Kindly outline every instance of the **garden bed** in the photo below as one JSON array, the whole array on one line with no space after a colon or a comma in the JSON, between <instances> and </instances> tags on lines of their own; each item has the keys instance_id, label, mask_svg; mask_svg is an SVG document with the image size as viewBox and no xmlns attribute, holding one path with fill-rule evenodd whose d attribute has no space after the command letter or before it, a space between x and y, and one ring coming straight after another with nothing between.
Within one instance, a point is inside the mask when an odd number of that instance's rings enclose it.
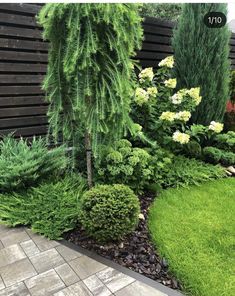
<instances>
[{"instance_id":1,"label":"garden bed","mask_svg":"<svg viewBox=\"0 0 235 296\"><path fill-rule=\"evenodd\" d=\"M86 234L82 227L80 226L65 235L65 239L82 247L95 252L100 255L121 265L131 270L139 273L173 289L177 289L181 290L181 285L171 274L168 269L168 263L166 259L161 257L155 250L149 234L147 222L148 210L150 205L154 199L155 195L147 193L141 196L140 195L141 212L144 218L140 219L138 226L135 231L119 243L100 244Z\"/></svg>"}]
</instances>

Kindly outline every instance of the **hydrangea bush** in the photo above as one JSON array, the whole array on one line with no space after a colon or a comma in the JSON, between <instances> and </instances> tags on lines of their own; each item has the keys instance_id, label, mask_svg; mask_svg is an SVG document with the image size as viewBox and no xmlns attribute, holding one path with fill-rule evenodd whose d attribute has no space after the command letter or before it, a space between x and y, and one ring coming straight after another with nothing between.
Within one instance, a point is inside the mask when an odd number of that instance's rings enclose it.
<instances>
[{"instance_id":1,"label":"hydrangea bush","mask_svg":"<svg viewBox=\"0 0 235 296\"><path fill-rule=\"evenodd\" d=\"M174 67L174 57L170 56L159 62L159 69L155 72L150 68L143 69L138 76L138 80L132 106L132 115L135 121L141 125L143 133L150 138L158 142L161 146L169 148L175 152L185 150L183 146L188 145L191 140L195 141L205 146L214 137L223 130L223 124L218 122L212 121L209 126L195 125L189 125L191 114L201 102L202 98L200 94L200 88L196 86L189 89L176 89L177 85L177 80L173 76L172 68Z\"/></svg>"}]
</instances>

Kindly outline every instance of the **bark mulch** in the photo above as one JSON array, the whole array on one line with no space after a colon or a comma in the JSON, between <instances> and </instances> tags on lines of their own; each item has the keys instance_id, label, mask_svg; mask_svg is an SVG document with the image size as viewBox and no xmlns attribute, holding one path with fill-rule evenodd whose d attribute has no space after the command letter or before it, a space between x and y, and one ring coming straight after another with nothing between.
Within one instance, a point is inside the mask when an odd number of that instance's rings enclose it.
<instances>
[{"instance_id":1,"label":"bark mulch","mask_svg":"<svg viewBox=\"0 0 235 296\"><path fill-rule=\"evenodd\" d=\"M144 219L140 219L137 229L130 235L121 242L117 243L105 244L106 245L99 244L85 233L81 226L65 235L65 239L82 247L92 251L123 266L148 277L173 289L177 289L181 290L182 288L179 282L169 273L167 260L159 255L156 251L151 241L147 225L147 216L149 207L155 196L148 193L140 196L141 209Z\"/></svg>"}]
</instances>

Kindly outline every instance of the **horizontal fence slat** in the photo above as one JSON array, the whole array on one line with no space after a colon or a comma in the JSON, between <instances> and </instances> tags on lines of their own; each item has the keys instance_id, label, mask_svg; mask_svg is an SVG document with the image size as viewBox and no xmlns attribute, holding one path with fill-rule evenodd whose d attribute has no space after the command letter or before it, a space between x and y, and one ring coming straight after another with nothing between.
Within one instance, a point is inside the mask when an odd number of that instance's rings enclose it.
<instances>
[{"instance_id":1,"label":"horizontal fence slat","mask_svg":"<svg viewBox=\"0 0 235 296\"><path fill-rule=\"evenodd\" d=\"M149 51L164 52L168 52L173 54L173 50L171 46L170 45L166 45L153 43L149 43L143 42L141 51L147 51L145 50Z\"/></svg>"},{"instance_id":2,"label":"horizontal fence slat","mask_svg":"<svg viewBox=\"0 0 235 296\"><path fill-rule=\"evenodd\" d=\"M171 45L171 37L166 36L162 36L147 34L148 33L144 34L144 41L146 42L157 43Z\"/></svg>"},{"instance_id":3,"label":"horizontal fence slat","mask_svg":"<svg viewBox=\"0 0 235 296\"><path fill-rule=\"evenodd\" d=\"M34 53L24 52L6 51L0 50L0 60L2 61L6 60L11 61L28 61L43 62L47 62L48 58L48 55L44 53Z\"/></svg>"},{"instance_id":4,"label":"horizontal fence slat","mask_svg":"<svg viewBox=\"0 0 235 296\"><path fill-rule=\"evenodd\" d=\"M158 59L160 60L141 60L139 61L142 67L144 68L151 67L156 68L158 67L158 63L162 60Z\"/></svg>"},{"instance_id":5,"label":"horizontal fence slat","mask_svg":"<svg viewBox=\"0 0 235 296\"><path fill-rule=\"evenodd\" d=\"M0 6L0 11L2 11L3 10L13 12L11 13L18 12L33 15L33 16L38 13L41 7L36 5L20 3L1 3Z\"/></svg>"},{"instance_id":6,"label":"horizontal fence slat","mask_svg":"<svg viewBox=\"0 0 235 296\"><path fill-rule=\"evenodd\" d=\"M35 125L47 124L48 122L47 116L30 116L28 117L17 117L0 119L0 130L3 129L7 128L32 126Z\"/></svg>"},{"instance_id":7,"label":"horizontal fence slat","mask_svg":"<svg viewBox=\"0 0 235 296\"><path fill-rule=\"evenodd\" d=\"M29 41L17 39L14 39L0 38L0 48L17 49L42 51L47 51L48 49L48 42L33 41Z\"/></svg>"},{"instance_id":8,"label":"horizontal fence slat","mask_svg":"<svg viewBox=\"0 0 235 296\"><path fill-rule=\"evenodd\" d=\"M14 82L15 84L22 83L26 84L37 83L41 83L43 80L43 76L41 75L14 75L16 74L10 75L1 75L0 73L0 84L6 83L5 84L9 83L13 84Z\"/></svg>"},{"instance_id":9,"label":"horizontal fence slat","mask_svg":"<svg viewBox=\"0 0 235 296\"><path fill-rule=\"evenodd\" d=\"M24 73L28 72L39 73L46 73L47 69L47 65L41 64L36 64L18 63L4 63L0 62L0 72L20 72Z\"/></svg>"},{"instance_id":10,"label":"horizontal fence slat","mask_svg":"<svg viewBox=\"0 0 235 296\"><path fill-rule=\"evenodd\" d=\"M42 91L41 86L1 86L0 84L0 95L15 95L32 94L41 94L43 93L43 89Z\"/></svg>"},{"instance_id":11,"label":"horizontal fence slat","mask_svg":"<svg viewBox=\"0 0 235 296\"><path fill-rule=\"evenodd\" d=\"M37 105L48 104L44 102L46 101L45 100L44 96L33 96L29 95L31 96L27 96L13 97L15 96L7 97L0 97L0 107L14 106L18 106Z\"/></svg>"},{"instance_id":12,"label":"horizontal fence slat","mask_svg":"<svg viewBox=\"0 0 235 296\"><path fill-rule=\"evenodd\" d=\"M0 35L3 36L20 37L32 39L42 39L42 35L40 30L37 30L25 28L21 28L6 26L1 25L0 28Z\"/></svg>"},{"instance_id":13,"label":"horizontal fence slat","mask_svg":"<svg viewBox=\"0 0 235 296\"><path fill-rule=\"evenodd\" d=\"M25 136L29 137L27 136L41 135L45 135L47 133L48 129L48 125L43 125L45 126L37 126L29 127L14 129L15 128L10 129L0 130L0 134L2 135L6 135L13 132L16 137Z\"/></svg>"},{"instance_id":14,"label":"horizontal fence slat","mask_svg":"<svg viewBox=\"0 0 235 296\"><path fill-rule=\"evenodd\" d=\"M149 33L159 35L169 36L171 37L173 33L172 29L159 27L148 25L143 24L143 28L145 33Z\"/></svg>"},{"instance_id":15,"label":"horizontal fence slat","mask_svg":"<svg viewBox=\"0 0 235 296\"><path fill-rule=\"evenodd\" d=\"M8 108L0 109L0 118L16 117L21 116L42 115L41 114L45 115L48 109L47 106L37 106L33 107L24 107Z\"/></svg>"},{"instance_id":16,"label":"horizontal fence slat","mask_svg":"<svg viewBox=\"0 0 235 296\"><path fill-rule=\"evenodd\" d=\"M160 60L165 58L165 57L169 56L169 53L163 53L155 52L139 51L137 54L137 58L140 59L160 59Z\"/></svg>"},{"instance_id":17,"label":"horizontal fence slat","mask_svg":"<svg viewBox=\"0 0 235 296\"><path fill-rule=\"evenodd\" d=\"M0 23L3 24L10 24L26 26L37 27L39 27L34 16L25 16L1 12L1 5L0 8Z\"/></svg>"}]
</instances>

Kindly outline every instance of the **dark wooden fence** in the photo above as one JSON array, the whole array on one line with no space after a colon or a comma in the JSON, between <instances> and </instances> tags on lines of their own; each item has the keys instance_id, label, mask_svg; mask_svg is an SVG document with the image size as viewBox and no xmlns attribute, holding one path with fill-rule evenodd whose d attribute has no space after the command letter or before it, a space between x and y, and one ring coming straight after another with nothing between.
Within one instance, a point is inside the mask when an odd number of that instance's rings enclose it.
<instances>
[{"instance_id":1,"label":"dark wooden fence","mask_svg":"<svg viewBox=\"0 0 235 296\"><path fill-rule=\"evenodd\" d=\"M40 4L0 4L0 135L15 132L15 136L21 136L29 138L35 135L46 135L48 125L46 116L47 108L47 104L43 101L44 93L41 88L41 83L47 67L47 56L48 44L42 40L41 29L36 22L35 16L38 12L40 8ZM146 18L143 24L145 38L143 43L142 50L137 53L137 57L143 67L157 67L160 60L173 53L171 45L172 30L175 23L160 20L153 18ZM233 34L231 40L231 51L230 56L233 68L235 68L235 34Z\"/></svg>"}]
</instances>

